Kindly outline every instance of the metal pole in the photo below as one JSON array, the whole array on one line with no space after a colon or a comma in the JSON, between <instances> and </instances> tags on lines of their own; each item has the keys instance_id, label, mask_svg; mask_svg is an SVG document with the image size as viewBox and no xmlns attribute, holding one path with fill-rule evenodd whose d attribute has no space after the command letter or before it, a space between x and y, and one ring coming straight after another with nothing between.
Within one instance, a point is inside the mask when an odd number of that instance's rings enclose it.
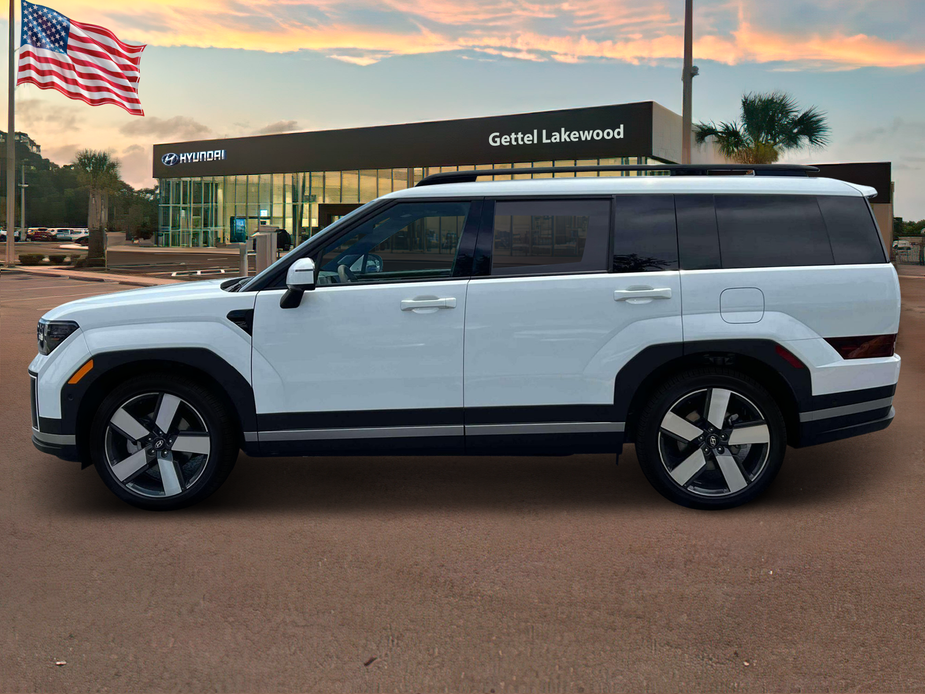
<instances>
[{"instance_id":1,"label":"metal pole","mask_svg":"<svg viewBox=\"0 0 925 694\"><path fill-rule=\"evenodd\" d=\"M692 116L692 91L693 69L693 0L685 0L684 56L684 63L682 76L683 90L682 125L682 164L691 164Z\"/></svg>"},{"instance_id":2,"label":"metal pole","mask_svg":"<svg viewBox=\"0 0 925 694\"><path fill-rule=\"evenodd\" d=\"M15 149L14 145L15 129L15 51L14 0L10 0L9 13L8 90L8 127L6 147L7 153L7 194L6 199L7 207L6 222L7 226L6 249L6 265L13 266L15 257L14 237L15 221Z\"/></svg>"},{"instance_id":3,"label":"metal pole","mask_svg":"<svg viewBox=\"0 0 925 694\"><path fill-rule=\"evenodd\" d=\"M22 230L23 240L25 240L26 229L25 224L25 190L28 186L25 181L25 165L23 161L22 166L21 181L20 185L21 189L21 207L20 226Z\"/></svg>"}]
</instances>

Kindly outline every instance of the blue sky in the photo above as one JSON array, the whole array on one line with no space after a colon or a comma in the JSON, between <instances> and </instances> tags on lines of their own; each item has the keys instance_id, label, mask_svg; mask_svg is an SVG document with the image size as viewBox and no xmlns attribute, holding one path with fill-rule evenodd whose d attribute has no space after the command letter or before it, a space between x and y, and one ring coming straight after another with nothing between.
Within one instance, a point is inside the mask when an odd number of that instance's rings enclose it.
<instances>
[{"instance_id":1,"label":"blue sky","mask_svg":"<svg viewBox=\"0 0 925 694\"><path fill-rule=\"evenodd\" d=\"M647 100L681 111L680 61L682 1L621 0L577 2L429 0L320 0L313 2L254 0L157 0L127 4L120 0L49 0L48 4L71 18L110 27L125 41L149 44L143 56L140 93L147 116L135 118L112 106L92 107L31 86L18 87L18 129L31 133L49 158L64 164L84 146L111 149L121 158L125 179L135 185L149 185L153 142L500 114ZM735 119L742 92L781 89L792 93L803 106L815 105L827 111L833 132L829 149L788 156L789 161L893 161L897 216L925 219L925 9L925 3L911 0L777 0L696 0L696 61L702 72L694 81L694 120Z\"/></svg>"}]
</instances>

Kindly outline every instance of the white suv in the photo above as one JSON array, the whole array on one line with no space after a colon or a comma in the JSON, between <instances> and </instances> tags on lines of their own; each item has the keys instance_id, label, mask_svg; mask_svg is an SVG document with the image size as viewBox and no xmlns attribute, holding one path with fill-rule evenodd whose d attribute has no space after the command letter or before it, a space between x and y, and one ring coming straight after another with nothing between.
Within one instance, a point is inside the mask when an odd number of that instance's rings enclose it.
<instances>
[{"instance_id":1,"label":"white suv","mask_svg":"<svg viewBox=\"0 0 925 694\"><path fill-rule=\"evenodd\" d=\"M478 181L499 171L441 173L356 209L254 278L181 284L81 299L51 310L39 322L39 354L30 365L33 399L33 441L40 450L95 466L105 483L122 499L140 507L165 510L193 503L212 493L228 476L241 448L251 456L461 454L536 455L618 452L631 441L647 477L666 498L693 508L726 508L748 501L770 486L788 446L806 446L880 430L889 426L901 359L893 352L900 316L900 287L866 199L876 191L836 180L809 177L807 167L746 167L752 175L708 175L719 168L661 167L672 175L595 177L598 168L556 169L556 173L591 173L586 177Z\"/></svg>"}]
</instances>

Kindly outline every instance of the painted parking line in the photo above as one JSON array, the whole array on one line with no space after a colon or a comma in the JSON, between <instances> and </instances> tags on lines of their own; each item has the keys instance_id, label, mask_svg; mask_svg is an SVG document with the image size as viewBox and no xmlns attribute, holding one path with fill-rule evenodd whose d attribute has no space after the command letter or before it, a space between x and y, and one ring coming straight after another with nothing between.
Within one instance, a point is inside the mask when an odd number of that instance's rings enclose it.
<instances>
[{"instance_id":1,"label":"painted parking line","mask_svg":"<svg viewBox=\"0 0 925 694\"><path fill-rule=\"evenodd\" d=\"M74 293L46 296L34 296L16 299L8 299L0 300L0 304L4 304L20 302L37 301L58 298L70 298L75 299L103 295L111 293L119 293L117 292L95 292L84 294Z\"/></svg>"},{"instance_id":2,"label":"painted parking line","mask_svg":"<svg viewBox=\"0 0 925 694\"><path fill-rule=\"evenodd\" d=\"M58 293L70 291L70 293L83 293L89 291L100 291L101 287L81 285L76 286L72 284L68 285L58 285L32 288L28 287L18 288L16 292L17 295L27 293L36 298L42 298L49 295L44 292L58 292Z\"/></svg>"}]
</instances>

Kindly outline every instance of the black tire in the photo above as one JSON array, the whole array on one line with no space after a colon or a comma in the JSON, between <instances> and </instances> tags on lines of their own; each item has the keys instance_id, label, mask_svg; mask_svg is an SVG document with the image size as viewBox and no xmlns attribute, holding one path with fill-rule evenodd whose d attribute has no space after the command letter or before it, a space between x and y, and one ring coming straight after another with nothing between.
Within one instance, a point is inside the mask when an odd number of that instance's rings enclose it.
<instances>
[{"instance_id":1,"label":"black tire","mask_svg":"<svg viewBox=\"0 0 925 694\"><path fill-rule=\"evenodd\" d=\"M217 490L231 473L238 456L241 438L235 420L221 397L196 381L166 372L156 372L131 378L117 386L103 400L94 417L89 438L90 455L102 480L117 497L136 507L159 511L178 509L201 501ZM149 436L134 440L113 423L113 416L121 418L130 411L135 422L149 431ZM123 482L115 472L119 459L134 454L141 468ZM164 402L173 402L181 400L170 420L175 424L164 429L162 435L155 418ZM171 441L179 448L181 439L208 450L188 453L172 450ZM160 475L169 455L173 479L170 491L167 476ZM162 487L162 496L157 495L158 479Z\"/></svg>"},{"instance_id":2,"label":"black tire","mask_svg":"<svg viewBox=\"0 0 925 694\"><path fill-rule=\"evenodd\" d=\"M700 368L671 377L654 391L639 415L636 442L637 456L645 476L664 497L680 505L700 509L728 509L747 503L762 494L772 483L782 465L787 441L786 426L779 407L768 391L752 378L728 368ZM749 444L729 446L729 441L750 440ZM723 419L724 427L716 427L710 420L711 415L713 420ZM693 438L696 429L703 433L699 438ZM710 407L715 398L716 416ZM724 415L717 416L721 407Z\"/></svg>"}]
</instances>

